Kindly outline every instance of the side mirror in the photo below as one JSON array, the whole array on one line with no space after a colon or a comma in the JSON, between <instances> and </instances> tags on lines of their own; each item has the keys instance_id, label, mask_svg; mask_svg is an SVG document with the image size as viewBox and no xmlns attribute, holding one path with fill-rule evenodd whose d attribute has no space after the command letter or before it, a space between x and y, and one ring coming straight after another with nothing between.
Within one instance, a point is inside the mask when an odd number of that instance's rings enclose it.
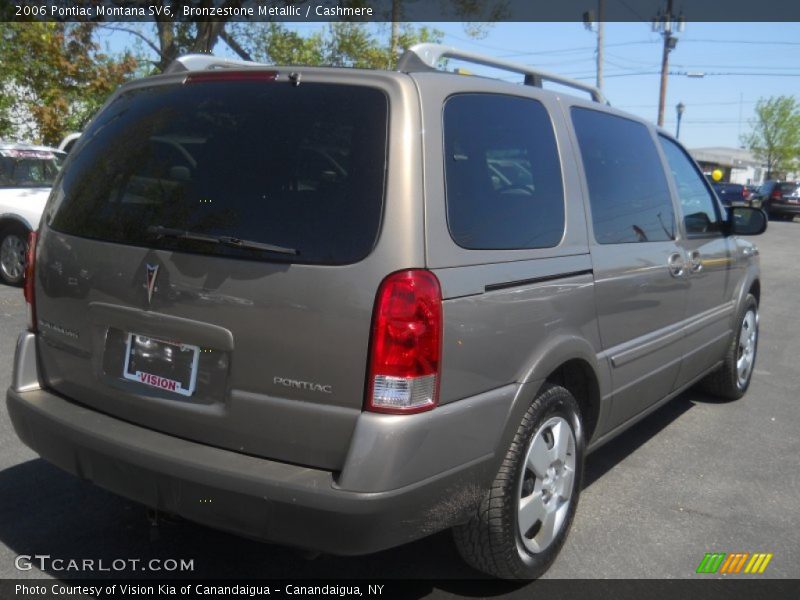
<instances>
[{"instance_id":1,"label":"side mirror","mask_svg":"<svg viewBox=\"0 0 800 600\"><path fill-rule=\"evenodd\" d=\"M762 210L757 208L736 206L728 209L728 231L730 235L741 235L748 236L761 234L767 229L768 219L766 213Z\"/></svg>"}]
</instances>

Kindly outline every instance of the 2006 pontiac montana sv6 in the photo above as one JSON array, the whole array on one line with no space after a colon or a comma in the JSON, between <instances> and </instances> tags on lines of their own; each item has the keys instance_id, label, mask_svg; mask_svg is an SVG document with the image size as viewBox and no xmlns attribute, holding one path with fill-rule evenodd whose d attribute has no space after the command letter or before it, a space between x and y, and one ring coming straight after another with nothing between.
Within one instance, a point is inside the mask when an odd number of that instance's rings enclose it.
<instances>
[{"instance_id":1,"label":"2006 pontiac montana sv6","mask_svg":"<svg viewBox=\"0 0 800 600\"><path fill-rule=\"evenodd\" d=\"M423 44L406 52L396 72L265 66L194 55L177 61L166 74L129 83L117 91L83 134L57 180L29 253L25 291L31 322L18 343L8 409L18 436L44 458L70 472L146 505L242 535L330 553L352 555L382 550L452 527L460 553L473 567L503 578L536 578L551 564L566 538L577 505L585 455L697 381L722 398L736 399L747 391L756 357L760 287L757 247L736 236L765 231L764 213L747 207L724 210L686 150L663 130L607 106L597 89L547 73L440 46ZM520 72L527 86L435 71L443 56ZM586 100L541 88L549 80L590 93Z\"/></svg>"}]
</instances>

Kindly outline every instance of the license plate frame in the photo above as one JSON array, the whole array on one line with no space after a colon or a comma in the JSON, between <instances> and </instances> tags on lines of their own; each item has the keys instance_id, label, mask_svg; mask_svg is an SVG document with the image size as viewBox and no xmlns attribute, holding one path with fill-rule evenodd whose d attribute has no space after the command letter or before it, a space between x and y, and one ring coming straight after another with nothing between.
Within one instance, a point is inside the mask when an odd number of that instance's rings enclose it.
<instances>
[{"instance_id":1,"label":"license plate frame","mask_svg":"<svg viewBox=\"0 0 800 600\"><path fill-rule=\"evenodd\" d=\"M199 346L128 332L127 336L123 374L125 379L153 388L189 397L195 392L200 351ZM145 356L142 347L149 345L153 353L159 353L164 356L152 358ZM181 359L178 365L170 365L171 357L176 354Z\"/></svg>"}]
</instances>

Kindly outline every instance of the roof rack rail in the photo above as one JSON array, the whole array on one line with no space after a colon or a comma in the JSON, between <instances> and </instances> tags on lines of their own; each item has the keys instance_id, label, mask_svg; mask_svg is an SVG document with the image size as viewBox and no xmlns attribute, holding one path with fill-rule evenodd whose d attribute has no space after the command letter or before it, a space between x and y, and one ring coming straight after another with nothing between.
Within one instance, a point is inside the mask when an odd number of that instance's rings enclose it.
<instances>
[{"instance_id":1,"label":"roof rack rail","mask_svg":"<svg viewBox=\"0 0 800 600\"><path fill-rule=\"evenodd\" d=\"M451 58L517 73L525 75L524 84L541 87L544 80L581 90L590 94L593 100L600 103L607 103L602 93L597 87L513 61L508 61L439 44L429 43L420 43L408 48L398 61L397 70L404 72L413 72L438 70L437 65L442 58Z\"/></svg>"},{"instance_id":2,"label":"roof rack rail","mask_svg":"<svg viewBox=\"0 0 800 600\"><path fill-rule=\"evenodd\" d=\"M209 54L189 54L177 58L165 69L164 74L231 68L246 68L268 66L264 64L250 61L238 60L217 57Z\"/></svg>"}]
</instances>

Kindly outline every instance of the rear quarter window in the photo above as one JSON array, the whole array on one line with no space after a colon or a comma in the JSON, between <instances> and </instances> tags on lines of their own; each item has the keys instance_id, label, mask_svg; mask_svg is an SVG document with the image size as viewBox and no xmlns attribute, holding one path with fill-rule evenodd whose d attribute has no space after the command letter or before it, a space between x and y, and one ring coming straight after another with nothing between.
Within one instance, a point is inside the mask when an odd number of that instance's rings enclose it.
<instances>
[{"instance_id":1,"label":"rear quarter window","mask_svg":"<svg viewBox=\"0 0 800 600\"><path fill-rule=\"evenodd\" d=\"M129 91L119 95L85 133L61 180L62 195L52 208L50 226L64 233L105 241L235 257L323 264L348 264L362 259L372 250L378 234L383 205L388 109L388 97L378 88L305 82L299 86L273 81L212 81L187 84L163 85ZM297 250L296 257L152 234L153 226L253 241Z\"/></svg>"},{"instance_id":2,"label":"rear quarter window","mask_svg":"<svg viewBox=\"0 0 800 600\"><path fill-rule=\"evenodd\" d=\"M563 185L558 151L551 121L545 107L536 100L510 96L487 94L459 94L449 98L444 105L443 117L447 220L451 237L459 246L469 249L531 249L557 246L563 236L565 219Z\"/></svg>"}]
</instances>

